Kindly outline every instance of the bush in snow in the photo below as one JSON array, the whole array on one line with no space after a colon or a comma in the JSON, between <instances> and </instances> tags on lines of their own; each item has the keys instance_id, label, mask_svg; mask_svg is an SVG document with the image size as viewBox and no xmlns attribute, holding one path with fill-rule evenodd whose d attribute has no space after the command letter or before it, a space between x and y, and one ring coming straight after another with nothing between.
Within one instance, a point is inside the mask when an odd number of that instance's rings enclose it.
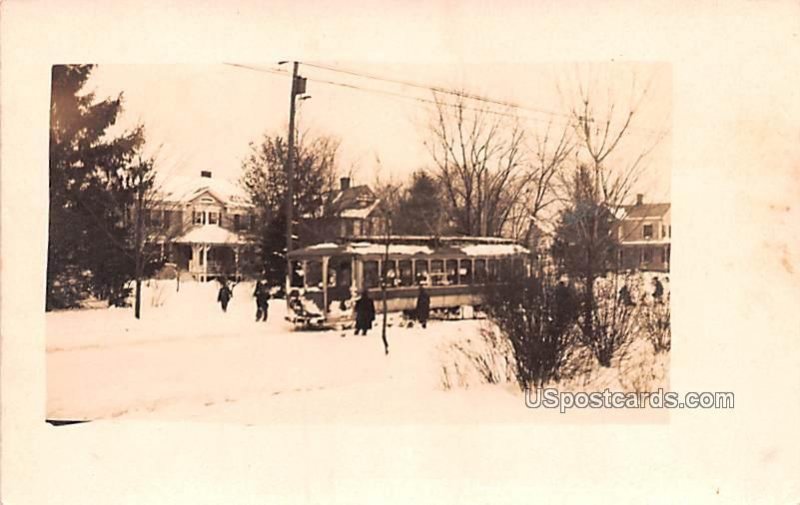
<instances>
[{"instance_id":1,"label":"bush in snow","mask_svg":"<svg viewBox=\"0 0 800 505\"><path fill-rule=\"evenodd\" d=\"M552 275L542 274L537 277L518 278L508 283L496 284L487 288L485 310L489 319L500 328L509 341L514 354L517 380L522 388L534 386L539 387L551 380L559 380L567 362L574 335L576 308L575 295L566 285L557 283Z\"/></svg>"},{"instance_id":2,"label":"bush in snow","mask_svg":"<svg viewBox=\"0 0 800 505\"><path fill-rule=\"evenodd\" d=\"M445 346L446 357L441 366L442 370L441 379L443 388L447 390L455 386L467 388L472 384L477 383L500 384L516 381L516 366L513 349L509 341L501 331L494 325L490 323L482 325L477 338L473 337L448 342Z\"/></svg>"},{"instance_id":3,"label":"bush in snow","mask_svg":"<svg viewBox=\"0 0 800 505\"><path fill-rule=\"evenodd\" d=\"M609 368L612 364L612 360L620 349L631 341L637 330L636 311L636 296L640 289L638 278L613 274L596 280L594 288L591 310L580 310L579 325L581 329L581 340L593 353L602 366ZM591 317L592 321L587 321L586 317ZM588 303L586 297L583 303Z\"/></svg>"}]
</instances>

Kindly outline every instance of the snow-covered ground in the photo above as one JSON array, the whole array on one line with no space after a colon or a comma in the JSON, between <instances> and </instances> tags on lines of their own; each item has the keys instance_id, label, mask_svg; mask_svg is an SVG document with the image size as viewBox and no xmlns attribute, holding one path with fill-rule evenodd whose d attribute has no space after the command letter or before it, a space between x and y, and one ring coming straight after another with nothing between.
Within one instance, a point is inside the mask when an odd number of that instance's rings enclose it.
<instances>
[{"instance_id":1,"label":"snow-covered ground","mask_svg":"<svg viewBox=\"0 0 800 505\"><path fill-rule=\"evenodd\" d=\"M455 348L480 350L486 345L480 331L486 320L432 321L427 328L407 327L393 314L388 332L390 354L385 356L378 323L368 336L354 336L350 330L294 331L284 319L284 300L272 300L268 322L256 322L251 283L237 284L227 314L216 304L216 283L183 283L178 292L173 281L152 281L145 289L141 321L134 318L131 308L92 309L47 313L47 417L53 419L138 419L222 421L245 423L361 423L508 421L530 420L532 416L503 356L495 356L501 384L486 384L472 362Z\"/></svg>"},{"instance_id":2,"label":"snow-covered ground","mask_svg":"<svg viewBox=\"0 0 800 505\"><path fill-rule=\"evenodd\" d=\"M131 309L99 309L56 312L47 315L47 353L48 417L70 419L137 418L221 420L247 422L277 422L394 421L443 418L472 406L477 409L487 394L511 410L524 409L521 396L513 387L478 386L467 395L443 390L441 378L440 350L450 341L478 334L480 321L433 321L428 329L399 327L398 323L389 328L390 354L386 356L377 326L366 336L355 336L349 331L294 331L284 319L284 301L272 300L268 322L256 322L251 284L237 284L227 314L216 303L216 284L184 283L178 293L170 280L148 285L141 320L134 320ZM151 300L161 301L155 308Z\"/></svg>"}]
</instances>

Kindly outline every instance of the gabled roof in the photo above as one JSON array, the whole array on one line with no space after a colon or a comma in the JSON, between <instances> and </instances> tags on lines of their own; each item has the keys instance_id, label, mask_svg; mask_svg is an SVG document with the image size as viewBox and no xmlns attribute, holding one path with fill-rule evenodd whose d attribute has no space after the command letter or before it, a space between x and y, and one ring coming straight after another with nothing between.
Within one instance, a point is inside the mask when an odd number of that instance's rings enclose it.
<instances>
[{"instance_id":1,"label":"gabled roof","mask_svg":"<svg viewBox=\"0 0 800 505\"><path fill-rule=\"evenodd\" d=\"M372 210L376 207L379 200L369 186L365 185L360 185L347 188L343 190L339 190L331 200L331 212L335 215L343 217L367 217Z\"/></svg>"},{"instance_id":2,"label":"gabled roof","mask_svg":"<svg viewBox=\"0 0 800 505\"><path fill-rule=\"evenodd\" d=\"M642 203L643 204L625 206L624 209L625 213L622 219L640 219L650 217L661 217L669 211L671 204L669 203L654 203L650 204Z\"/></svg>"},{"instance_id":3,"label":"gabled roof","mask_svg":"<svg viewBox=\"0 0 800 505\"><path fill-rule=\"evenodd\" d=\"M193 176L186 176L172 175L157 183L157 190L165 201L180 203L187 203L193 200L206 191L226 205L233 205L250 206L251 204L249 196L246 191L234 182L224 179Z\"/></svg>"}]
</instances>

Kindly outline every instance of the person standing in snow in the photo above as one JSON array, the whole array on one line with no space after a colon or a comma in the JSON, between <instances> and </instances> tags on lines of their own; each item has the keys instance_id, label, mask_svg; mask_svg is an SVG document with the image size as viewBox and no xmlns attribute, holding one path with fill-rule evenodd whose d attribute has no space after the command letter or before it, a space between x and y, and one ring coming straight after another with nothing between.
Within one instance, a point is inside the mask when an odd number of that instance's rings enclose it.
<instances>
[{"instance_id":1,"label":"person standing in snow","mask_svg":"<svg viewBox=\"0 0 800 505\"><path fill-rule=\"evenodd\" d=\"M664 291L663 286L658 277L653 277L653 283L654 287L653 298L656 303L661 303Z\"/></svg>"},{"instance_id":2,"label":"person standing in snow","mask_svg":"<svg viewBox=\"0 0 800 505\"><path fill-rule=\"evenodd\" d=\"M253 295L255 299L257 308L256 317L256 322L261 321L264 316L262 306L263 308L263 296L264 286L260 280L256 282L256 283Z\"/></svg>"},{"instance_id":3,"label":"person standing in snow","mask_svg":"<svg viewBox=\"0 0 800 505\"><path fill-rule=\"evenodd\" d=\"M226 312L229 302L232 297L232 291L228 285L227 280L223 279L221 284L222 284L218 293L218 298L217 300L221 305L223 312Z\"/></svg>"},{"instance_id":4,"label":"person standing in snow","mask_svg":"<svg viewBox=\"0 0 800 505\"><path fill-rule=\"evenodd\" d=\"M430 297L422 285L420 285L416 305L416 314L418 322L420 323L423 329L425 329L428 321L430 310Z\"/></svg>"},{"instance_id":5,"label":"person standing in snow","mask_svg":"<svg viewBox=\"0 0 800 505\"><path fill-rule=\"evenodd\" d=\"M257 308L257 321L262 321L266 322L268 317L269 289L268 284L258 282L254 294L256 298Z\"/></svg>"},{"instance_id":6,"label":"person standing in snow","mask_svg":"<svg viewBox=\"0 0 800 505\"><path fill-rule=\"evenodd\" d=\"M365 336L368 330L372 328L372 323L375 318L375 310L373 301L370 297L367 289L364 289L361 296L355 303L356 325L355 335L358 335L361 330Z\"/></svg>"}]
</instances>

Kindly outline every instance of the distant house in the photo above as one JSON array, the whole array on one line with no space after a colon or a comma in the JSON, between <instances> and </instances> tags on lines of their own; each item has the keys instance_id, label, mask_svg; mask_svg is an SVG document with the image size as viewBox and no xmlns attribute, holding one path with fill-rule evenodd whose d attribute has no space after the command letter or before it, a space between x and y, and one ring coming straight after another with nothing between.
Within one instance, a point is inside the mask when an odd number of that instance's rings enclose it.
<instances>
[{"instance_id":1,"label":"distant house","mask_svg":"<svg viewBox=\"0 0 800 505\"><path fill-rule=\"evenodd\" d=\"M158 240L165 255L179 271L199 281L222 277L237 278L249 273L252 258L257 216L246 192L235 184L222 179L213 179L211 171L202 171L199 177L172 176L160 186L145 218L148 229L160 230Z\"/></svg>"},{"instance_id":2,"label":"distant house","mask_svg":"<svg viewBox=\"0 0 800 505\"><path fill-rule=\"evenodd\" d=\"M671 217L671 208L670 203L644 203L644 195L638 194L635 204L623 207L620 220L616 232L620 245L619 256L621 267L625 269L632 269L658 271L670 271Z\"/></svg>"},{"instance_id":3,"label":"distant house","mask_svg":"<svg viewBox=\"0 0 800 505\"><path fill-rule=\"evenodd\" d=\"M350 177L342 177L340 181L340 188L332 195L327 211L326 219L332 228L335 236L340 237L362 237L380 235L385 232L385 224L380 209L380 200L368 185L350 186Z\"/></svg>"}]
</instances>

